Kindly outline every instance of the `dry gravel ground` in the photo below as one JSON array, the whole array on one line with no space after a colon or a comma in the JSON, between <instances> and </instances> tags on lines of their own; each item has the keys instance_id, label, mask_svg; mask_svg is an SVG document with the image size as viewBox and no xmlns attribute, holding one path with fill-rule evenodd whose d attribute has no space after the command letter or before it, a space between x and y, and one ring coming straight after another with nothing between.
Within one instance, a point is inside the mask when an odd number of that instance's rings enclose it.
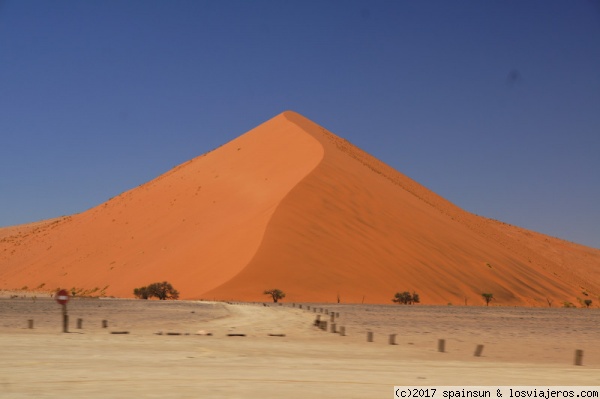
<instances>
[{"instance_id":1,"label":"dry gravel ground","mask_svg":"<svg viewBox=\"0 0 600 399\"><path fill-rule=\"evenodd\" d=\"M61 307L49 297L39 295L35 301L31 298L0 298L0 398L52 398L65 397L108 398L389 398L395 385L600 385L600 312L596 309L542 309L486 307L399 306L304 304L302 310L287 303L283 306L182 301L154 301L99 299L76 299L69 302L70 334L61 333ZM335 324L346 327L347 336L322 331L312 325L317 314L330 322L330 315L320 314L320 309L341 313ZM573 365L574 349L584 349L583 367ZM446 339L446 353L437 352L438 338ZM485 344L483 356L473 357L476 344ZM387 345L390 333L397 334L397 345ZM365 342L368 329L374 333L374 343ZM76 318L83 318L83 329L76 329ZM28 329L28 319L34 319L34 329ZM102 328L102 320L108 320L108 328ZM213 336L195 334L209 331ZM109 332L129 331L122 335Z\"/></svg>"}]
</instances>

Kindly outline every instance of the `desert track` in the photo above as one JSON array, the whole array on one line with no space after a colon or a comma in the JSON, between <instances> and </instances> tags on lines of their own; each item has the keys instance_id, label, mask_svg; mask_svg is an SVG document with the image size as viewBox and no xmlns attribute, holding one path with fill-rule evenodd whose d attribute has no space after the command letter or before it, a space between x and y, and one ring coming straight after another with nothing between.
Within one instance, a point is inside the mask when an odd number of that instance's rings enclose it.
<instances>
[{"instance_id":1,"label":"desert track","mask_svg":"<svg viewBox=\"0 0 600 399\"><path fill-rule=\"evenodd\" d=\"M0 352L3 358L0 368L0 393L2 398L55 398L67 396L94 398L156 397L167 398L200 397L238 398L340 398L365 398L388 397L394 385L596 385L600 384L600 354L598 349L598 310L461 307L399 307L305 304L302 309L290 305L234 304L185 301L164 302L154 301L80 299L70 302L71 334L60 333L60 307L49 298L38 297L34 303L32 298L0 299ZM347 336L322 331L313 326L314 306L341 313L337 323L346 326ZM573 366L574 349L585 349L583 366ZM446 353L436 352L436 340L446 337ZM477 343L486 344L482 357L474 357L472 351ZM388 345L387 332L397 334L397 345ZM367 328L374 332L374 343L365 342ZM75 329L75 318L84 318L83 330ZM27 329L29 319L35 319L34 329ZM114 335L111 331L129 331L128 335ZM100 327L103 319L108 320L108 329Z\"/></svg>"}]
</instances>

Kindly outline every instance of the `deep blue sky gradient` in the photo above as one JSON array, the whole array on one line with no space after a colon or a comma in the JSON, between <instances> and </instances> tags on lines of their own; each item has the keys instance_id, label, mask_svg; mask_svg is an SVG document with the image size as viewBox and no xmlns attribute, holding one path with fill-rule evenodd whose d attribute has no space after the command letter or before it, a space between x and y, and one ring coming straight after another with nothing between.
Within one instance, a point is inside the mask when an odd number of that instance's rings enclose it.
<instances>
[{"instance_id":1,"label":"deep blue sky gradient","mask_svg":"<svg viewBox=\"0 0 600 399\"><path fill-rule=\"evenodd\" d=\"M152 179L179 164L227 142L286 109L297 111L375 156L468 211L600 249L600 1L190 1L0 1L0 227L81 212Z\"/></svg>"}]
</instances>

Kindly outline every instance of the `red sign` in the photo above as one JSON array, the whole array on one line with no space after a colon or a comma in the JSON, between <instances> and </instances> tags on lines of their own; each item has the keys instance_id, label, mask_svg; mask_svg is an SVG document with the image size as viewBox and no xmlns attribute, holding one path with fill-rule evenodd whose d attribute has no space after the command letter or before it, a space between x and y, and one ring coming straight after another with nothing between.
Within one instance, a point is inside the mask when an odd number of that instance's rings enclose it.
<instances>
[{"instance_id":1,"label":"red sign","mask_svg":"<svg viewBox=\"0 0 600 399\"><path fill-rule=\"evenodd\" d=\"M61 289L63 290L58 291L56 295L56 299L58 303L62 305L66 305L69 300L69 294L67 290Z\"/></svg>"}]
</instances>

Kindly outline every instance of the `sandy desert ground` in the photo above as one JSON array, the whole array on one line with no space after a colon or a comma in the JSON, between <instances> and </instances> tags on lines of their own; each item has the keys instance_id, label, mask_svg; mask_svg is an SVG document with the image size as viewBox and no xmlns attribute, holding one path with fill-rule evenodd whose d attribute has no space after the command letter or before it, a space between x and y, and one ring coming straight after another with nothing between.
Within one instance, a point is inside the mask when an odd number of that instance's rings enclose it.
<instances>
[{"instance_id":1,"label":"sandy desert ground","mask_svg":"<svg viewBox=\"0 0 600 399\"><path fill-rule=\"evenodd\" d=\"M600 385L600 314L598 309L558 309L463 306L409 306L302 304L274 305L187 301L153 301L110 299L76 299L69 302L70 334L61 333L61 307L48 296L11 298L5 294L0 300L0 398L56 398L60 397L113 398L282 398L389 398L394 385ZM320 330L312 324L317 315L330 321L324 310L340 314L335 323L346 328L346 336ZM584 349L583 366L573 366L575 349ZM446 353L437 352L437 340L446 339ZM473 357L476 344L485 344L482 357ZM388 345L388 336L397 333L396 345ZM76 318L83 318L83 329L76 329ZM367 331L373 331L374 342L366 342ZM27 328L29 319L34 319L34 329ZM107 320L109 328L102 328L102 320ZM130 334L110 334L125 331Z\"/></svg>"}]
</instances>

